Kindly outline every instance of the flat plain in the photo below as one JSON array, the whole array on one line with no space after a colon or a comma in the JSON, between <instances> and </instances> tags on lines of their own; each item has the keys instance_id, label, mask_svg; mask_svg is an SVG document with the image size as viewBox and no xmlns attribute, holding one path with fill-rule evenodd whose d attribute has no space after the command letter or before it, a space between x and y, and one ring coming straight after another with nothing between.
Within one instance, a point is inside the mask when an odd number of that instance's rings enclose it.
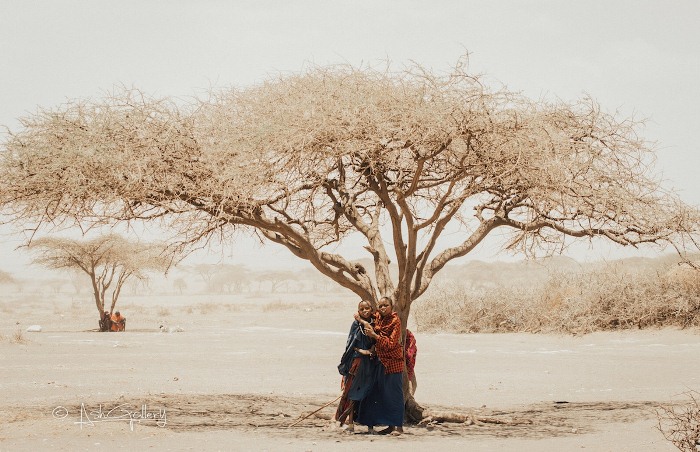
<instances>
[{"instance_id":1,"label":"flat plain","mask_svg":"<svg viewBox=\"0 0 700 452\"><path fill-rule=\"evenodd\" d=\"M126 333L97 333L96 309L82 296L15 293L0 299L0 417L0 450L297 450L301 451L356 450L362 446L377 450L516 450L671 451L676 449L658 431L655 411L660 404L684 403L686 392L700 389L700 336L696 330L658 329L571 335L529 334L451 334L415 332L418 346L416 399L429 411L452 411L492 420L471 425L446 422L406 427L406 434L398 438L344 432L329 423L335 404L291 427L294 422L339 396L340 378L336 370L357 300L341 294L124 295L118 307L127 317ZM25 332L33 324L42 326L42 332Z\"/></svg>"}]
</instances>

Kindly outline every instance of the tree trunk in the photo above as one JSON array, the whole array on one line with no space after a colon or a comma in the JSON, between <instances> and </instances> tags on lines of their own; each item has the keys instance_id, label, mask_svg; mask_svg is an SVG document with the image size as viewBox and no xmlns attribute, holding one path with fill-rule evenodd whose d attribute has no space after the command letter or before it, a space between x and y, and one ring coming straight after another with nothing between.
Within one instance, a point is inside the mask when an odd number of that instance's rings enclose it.
<instances>
[{"instance_id":1,"label":"tree trunk","mask_svg":"<svg viewBox=\"0 0 700 452\"><path fill-rule=\"evenodd\" d=\"M403 377L403 390L405 406L405 417L408 422L416 424L420 422L424 417L423 413L425 409L417 403L410 391L409 380L406 370L404 370Z\"/></svg>"},{"instance_id":2,"label":"tree trunk","mask_svg":"<svg viewBox=\"0 0 700 452\"><path fill-rule=\"evenodd\" d=\"M410 391L408 375L406 368L404 368L403 377L403 391L405 406L405 417L408 422L413 423L418 423L424 418L423 413L424 409L421 405L417 403L413 395ZM395 309L401 321L402 337L401 343L405 355L405 348L404 346L406 339L406 335L407 323L410 310L411 301L408 296L403 296L397 293L395 301Z\"/></svg>"},{"instance_id":3,"label":"tree trunk","mask_svg":"<svg viewBox=\"0 0 700 452\"><path fill-rule=\"evenodd\" d=\"M98 320L99 330L103 332L108 331L110 329L105 327L104 310L104 298L100 296L100 292L96 278L95 273L86 272L90 276L93 289L93 293L96 305L98 312Z\"/></svg>"}]
</instances>

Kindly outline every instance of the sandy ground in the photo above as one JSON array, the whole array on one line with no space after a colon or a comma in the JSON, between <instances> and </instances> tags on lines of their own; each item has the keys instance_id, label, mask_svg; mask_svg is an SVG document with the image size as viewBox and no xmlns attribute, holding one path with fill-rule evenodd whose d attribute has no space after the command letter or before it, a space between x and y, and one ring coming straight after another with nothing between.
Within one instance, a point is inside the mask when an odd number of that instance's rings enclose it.
<instances>
[{"instance_id":1,"label":"sandy ground","mask_svg":"<svg viewBox=\"0 0 700 452\"><path fill-rule=\"evenodd\" d=\"M444 423L428 427L408 426L405 435L397 438L344 433L325 420L333 413L334 405L290 428L291 423L337 397L340 381L336 369L355 305L354 298L336 295L178 296L124 297L120 305L128 320L126 333L96 333L96 310L84 296L44 296L42 301L30 294L17 294L0 300L0 451L33 450L228 450L355 451L364 446L376 450L659 451L677 450L655 429L657 405L686 401L683 392L700 389L700 335L693 331L664 330L599 333L583 336L512 334L429 334L418 331L417 400L430 410L449 410L507 422L471 425ZM14 334L36 323L43 327L42 333L23 333L23 341L17 342ZM161 333L158 328L161 323L183 332Z\"/></svg>"}]
</instances>

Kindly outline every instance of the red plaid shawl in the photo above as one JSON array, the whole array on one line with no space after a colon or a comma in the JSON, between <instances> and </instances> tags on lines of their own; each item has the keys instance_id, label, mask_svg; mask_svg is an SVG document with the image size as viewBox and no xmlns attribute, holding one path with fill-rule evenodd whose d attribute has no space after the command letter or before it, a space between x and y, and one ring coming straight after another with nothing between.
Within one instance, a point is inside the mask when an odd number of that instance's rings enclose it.
<instances>
[{"instance_id":1,"label":"red plaid shawl","mask_svg":"<svg viewBox=\"0 0 700 452\"><path fill-rule=\"evenodd\" d=\"M376 351L379 358L386 370L387 374L403 372L404 368L404 363L403 348L401 342L401 323L397 314L394 312L388 316L382 319L377 313L377 318L374 328L376 332L379 336L376 341Z\"/></svg>"},{"instance_id":2,"label":"red plaid shawl","mask_svg":"<svg viewBox=\"0 0 700 452\"><path fill-rule=\"evenodd\" d=\"M414 371L416 361L417 349L416 341L414 336L410 330L406 330L405 346L404 347L406 359L407 374L410 380L415 374Z\"/></svg>"}]
</instances>

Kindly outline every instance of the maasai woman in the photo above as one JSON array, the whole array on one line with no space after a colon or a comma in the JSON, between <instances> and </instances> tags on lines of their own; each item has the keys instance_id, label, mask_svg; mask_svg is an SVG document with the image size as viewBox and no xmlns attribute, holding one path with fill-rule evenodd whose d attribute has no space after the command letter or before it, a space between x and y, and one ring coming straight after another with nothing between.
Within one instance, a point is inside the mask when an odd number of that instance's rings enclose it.
<instances>
[{"instance_id":1,"label":"maasai woman","mask_svg":"<svg viewBox=\"0 0 700 452\"><path fill-rule=\"evenodd\" d=\"M409 386L409 392L414 396L417 386L417 380L415 374L415 368L417 352L417 346L415 337L410 330L406 329L406 334L404 347L404 351L406 363L406 369Z\"/></svg>"},{"instance_id":2,"label":"maasai woman","mask_svg":"<svg viewBox=\"0 0 700 452\"><path fill-rule=\"evenodd\" d=\"M374 385L377 377L378 361L374 353L374 340L365 334L362 323L369 325L374 323L372 306L369 302L364 300L359 303L356 319L351 326L346 345L345 351L338 366L339 373L343 376L341 384L343 392L334 419L340 422L341 427L346 422L349 431L353 430L353 422L358 402L365 398L368 392Z\"/></svg>"},{"instance_id":3,"label":"maasai woman","mask_svg":"<svg viewBox=\"0 0 700 452\"><path fill-rule=\"evenodd\" d=\"M375 348L382 370L374 387L360 404L358 411L357 422L368 426L370 433L375 425L386 425L388 428L379 432L385 434L389 433L397 435L401 434L404 414L403 385L404 358L401 340L401 323L399 317L393 310L393 305L390 298L384 297L378 302L378 315L375 321L375 325L364 324L366 334L376 340Z\"/></svg>"}]
</instances>

